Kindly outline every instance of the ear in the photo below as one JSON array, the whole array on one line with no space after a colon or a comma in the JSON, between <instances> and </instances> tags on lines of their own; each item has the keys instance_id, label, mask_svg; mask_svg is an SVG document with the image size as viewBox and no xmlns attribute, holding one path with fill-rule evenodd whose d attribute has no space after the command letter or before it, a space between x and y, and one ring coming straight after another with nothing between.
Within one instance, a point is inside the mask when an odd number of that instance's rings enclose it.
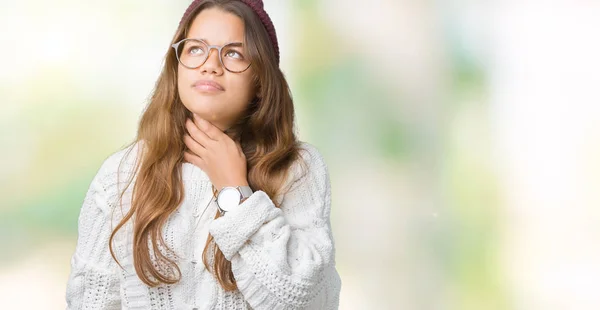
<instances>
[{"instance_id":1,"label":"ear","mask_svg":"<svg viewBox=\"0 0 600 310\"><path fill-rule=\"evenodd\" d=\"M260 86L257 86L256 85L254 94L255 93L254 97L251 101L251 103L258 103L262 98L262 94Z\"/></svg>"},{"instance_id":2,"label":"ear","mask_svg":"<svg viewBox=\"0 0 600 310\"><path fill-rule=\"evenodd\" d=\"M255 76L253 79L254 89L255 94L255 98L261 98L261 87L259 79Z\"/></svg>"}]
</instances>

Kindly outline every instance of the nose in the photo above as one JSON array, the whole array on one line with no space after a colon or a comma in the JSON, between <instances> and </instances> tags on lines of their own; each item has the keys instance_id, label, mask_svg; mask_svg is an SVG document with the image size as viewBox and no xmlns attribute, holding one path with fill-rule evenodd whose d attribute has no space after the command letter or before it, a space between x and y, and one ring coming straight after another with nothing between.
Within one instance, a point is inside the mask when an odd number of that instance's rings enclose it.
<instances>
[{"instance_id":1,"label":"nose","mask_svg":"<svg viewBox=\"0 0 600 310\"><path fill-rule=\"evenodd\" d=\"M214 48L210 48L208 52L207 58L203 65L200 68L202 73L206 73L219 75L223 73L224 68L222 66L220 62L218 49ZM214 54L213 52L214 49Z\"/></svg>"}]
</instances>

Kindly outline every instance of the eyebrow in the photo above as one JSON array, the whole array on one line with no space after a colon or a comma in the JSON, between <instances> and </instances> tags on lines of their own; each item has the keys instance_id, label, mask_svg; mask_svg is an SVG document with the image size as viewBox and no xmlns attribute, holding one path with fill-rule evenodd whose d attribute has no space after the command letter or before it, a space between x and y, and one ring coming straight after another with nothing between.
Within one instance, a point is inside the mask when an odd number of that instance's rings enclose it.
<instances>
[{"instance_id":1,"label":"eyebrow","mask_svg":"<svg viewBox=\"0 0 600 310\"><path fill-rule=\"evenodd\" d=\"M223 45L223 46L228 45L241 46L239 47L243 46L243 43L241 42L229 42L224 44ZM193 39L202 41L210 45L206 39L202 38L187 38L189 39Z\"/></svg>"}]
</instances>

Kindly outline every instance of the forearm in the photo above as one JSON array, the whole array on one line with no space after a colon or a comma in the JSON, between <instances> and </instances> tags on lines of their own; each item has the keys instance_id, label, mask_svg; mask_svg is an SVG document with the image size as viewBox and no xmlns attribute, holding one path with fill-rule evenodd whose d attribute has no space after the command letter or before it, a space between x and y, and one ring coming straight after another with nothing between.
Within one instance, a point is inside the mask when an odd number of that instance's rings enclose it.
<instances>
[{"instance_id":1,"label":"forearm","mask_svg":"<svg viewBox=\"0 0 600 310\"><path fill-rule=\"evenodd\" d=\"M210 231L226 258L232 261L232 269L240 290L246 297L260 302L250 304L257 309L266 309L276 305L283 306L287 309L302 308L312 303L329 280L324 277L326 268L333 268L333 243L327 221L310 220L311 226L295 227L288 223L281 209L277 209L267 195L260 191L255 193L237 210L228 213L211 224ZM269 296L266 300L260 296Z\"/></svg>"}]
</instances>

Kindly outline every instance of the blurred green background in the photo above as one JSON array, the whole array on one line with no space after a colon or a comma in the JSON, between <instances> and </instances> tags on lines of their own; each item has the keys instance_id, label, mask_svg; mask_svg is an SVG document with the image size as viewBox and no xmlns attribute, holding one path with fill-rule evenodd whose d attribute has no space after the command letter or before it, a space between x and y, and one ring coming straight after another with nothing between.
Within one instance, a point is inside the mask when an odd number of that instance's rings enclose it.
<instances>
[{"instance_id":1,"label":"blurred green background","mask_svg":"<svg viewBox=\"0 0 600 310\"><path fill-rule=\"evenodd\" d=\"M265 0L265 6L275 24L280 42L283 71L290 82L296 105L299 137L319 147L329 166L333 190L332 221L337 251L337 265L343 281L340 309L600 309L600 249L600 208L600 117L599 4L592 2L540 4L534 1L419 1ZM92 4L80 1L1 1L0 6L0 214L0 297L4 309L63 309L69 262L75 246L79 210L89 183L104 159L134 138L137 122L149 96L179 19L190 1L103 1Z\"/></svg>"}]
</instances>

